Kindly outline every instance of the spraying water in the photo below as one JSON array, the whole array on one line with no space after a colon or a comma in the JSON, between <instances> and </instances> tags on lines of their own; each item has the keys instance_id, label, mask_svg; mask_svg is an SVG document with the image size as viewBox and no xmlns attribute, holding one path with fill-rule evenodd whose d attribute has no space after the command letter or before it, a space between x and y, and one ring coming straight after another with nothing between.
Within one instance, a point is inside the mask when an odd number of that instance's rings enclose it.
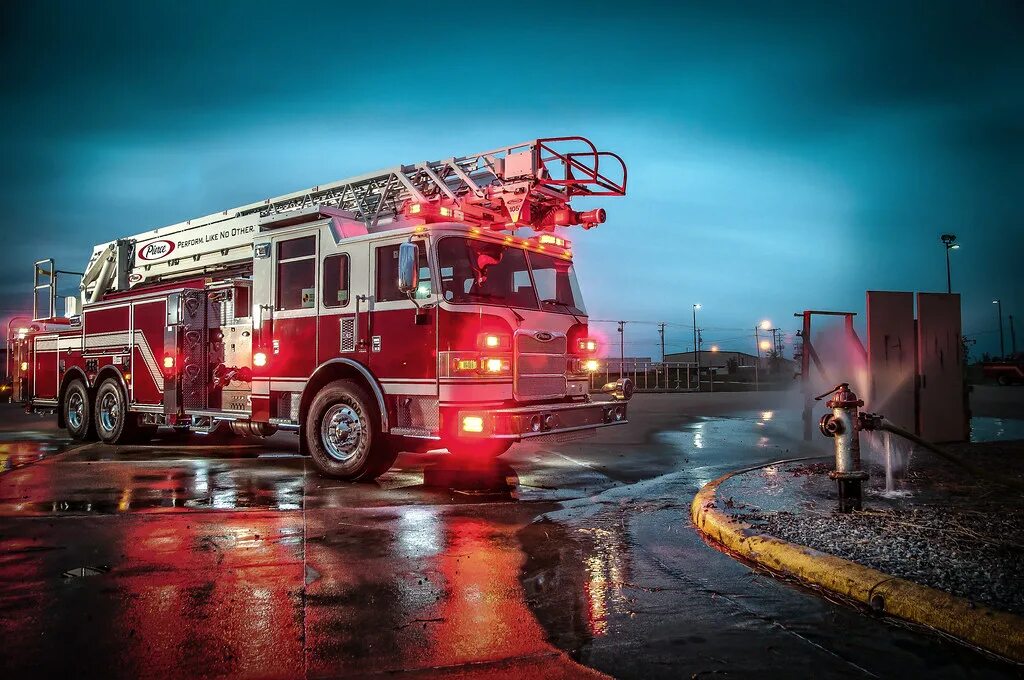
<instances>
[{"instance_id":1,"label":"spraying water","mask_svg":"<svg viewBox=\"0 0 1024 680\"><path fill-rule=\"evenodd\" d=\"M896 437L887 430L869 432L869 453L876 463L883 464L885 469L885 490L879 494L884 497L904 497L912 494L909 490L899 488L902 479L906 474L913 448Z\"/></svg>"},{"instance_id":2,"label":"spraying water","mask_svg":"<svg viewBox=\"0 0 1024 680\"><path fill-rule=\"evenodd\" d=\"M884 445L885 456L886 480L886 494L891 493L895 490L894 483L893 461L892 440L889 432L883 432L882 437Z\"/></svg>"}]
</instances>

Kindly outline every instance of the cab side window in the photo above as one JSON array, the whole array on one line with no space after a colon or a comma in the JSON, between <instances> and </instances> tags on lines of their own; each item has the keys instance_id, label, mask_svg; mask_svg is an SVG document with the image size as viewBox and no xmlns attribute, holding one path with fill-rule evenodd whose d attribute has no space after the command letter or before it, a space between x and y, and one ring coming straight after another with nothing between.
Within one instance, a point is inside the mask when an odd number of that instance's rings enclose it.
<instances>
[{"instance_id":1,"label":"cab side window","mask_svg":"<svg viewBox=\"0 0 1024 680\"><path fill-rule=\"evenodd\" d=\"M344 307L348 304L350 293L350 281L349 258L347 254L331 255L323 260L322 292L323 306L330 308Z\"/></svg>"},{"instance_id":2,"label":"cab side window","mask_svg":"<svg viewBox=\"0 0 1024 680\"><path fill-rule=\"evenodd\" d=\"M398 289L398 262L399 244L395 244L376 248L376 301L381 302L401 300L408 300L408 296ZM415 300L426 299L431 296L432 288L430 269L428 265L425 241L418 241L417 245L419 252L419 284L414 295Z\"/></svg>"},{"instance_id":3,"label":"cab side window","mask_svg":"<svg viewBox=\"0 0 1024 680\"><path fill-rule=\"evenodd\" d=\"M277 277L276 310L306 309L315 307L316 263L316 236L307 236L278 242L277 247Z\"/></svg>"}]
</instances>

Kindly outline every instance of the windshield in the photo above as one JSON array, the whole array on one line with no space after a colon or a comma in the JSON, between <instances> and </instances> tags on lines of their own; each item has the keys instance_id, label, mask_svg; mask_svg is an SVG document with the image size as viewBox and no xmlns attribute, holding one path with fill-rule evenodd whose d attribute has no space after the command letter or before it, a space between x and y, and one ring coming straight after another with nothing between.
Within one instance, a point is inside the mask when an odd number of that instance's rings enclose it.
<instances>
[{"instance_id":1,"label":"windshield","mask_svg":"<svg viewBox=\"0 0 1024 680\"><path fill-rule=\"evenodd\" d=\"M568 260L486 241L459 237L445 237L438 242L438 262L441 278L441 287L445 300L454 304L475 303L494 304L572 314L586 314L572 264Z\"/></svg>"}]
</instances>

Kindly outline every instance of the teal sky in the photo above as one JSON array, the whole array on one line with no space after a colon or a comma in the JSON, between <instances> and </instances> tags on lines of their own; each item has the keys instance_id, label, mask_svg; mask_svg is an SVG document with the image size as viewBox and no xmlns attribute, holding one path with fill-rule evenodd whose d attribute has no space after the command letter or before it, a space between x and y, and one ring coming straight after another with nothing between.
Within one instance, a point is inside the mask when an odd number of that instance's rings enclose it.
<instances>
[{"instance_id":1,"label":"teal sky","mask_svg":"<svg viewBox=\"0 0 1024 680\"><path fill-rule=\"evenodd\" d=\"M977 340L977 351L999 351L994 298L1002 298L1004 314L1015 314L1024 348L1024 207L1024 5L1015 2L825 3L516 3L504 5L297 3L5 3L0 20L3 89L0 227L7 243L0 256L0 314L28 308L32 261L53 255L66 268L81 268L94 243L372 169L477 151L540 136L582 134L623 156L630 169L628 198L607 200L608 222L597 230L571 232L588 307L593 318L670 321L668 351L690 349L690 304L701 302L705 342L751 351L752 326L766 316L788 332L797 327L792 313L809 307L862 311L865 289L945 290L945 263L939 233L955 232L964 246L953 254L953 289L962 292L965 331ZM655 326L636 324L629 329L627 353L657 357Z\"/></svg>"}]
</instances>

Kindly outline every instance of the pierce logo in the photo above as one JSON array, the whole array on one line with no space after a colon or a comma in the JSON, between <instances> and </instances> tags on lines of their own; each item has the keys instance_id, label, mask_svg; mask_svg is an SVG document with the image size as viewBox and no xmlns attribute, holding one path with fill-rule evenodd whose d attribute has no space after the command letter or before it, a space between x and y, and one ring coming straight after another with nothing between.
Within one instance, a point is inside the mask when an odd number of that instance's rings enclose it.
<instances>
[{"instance_id":1,"label":"pierce logo","mask_svg":"<svg viewBox=\"0 0 1024 680\"><path fill-rule=\"evenodd\" d=\"M148 261L162 259L171 253L175 248L174 242L167 240L157 240L149 243L140 248L138 255L140 259Z\"/></svg>"}]
</instances>

